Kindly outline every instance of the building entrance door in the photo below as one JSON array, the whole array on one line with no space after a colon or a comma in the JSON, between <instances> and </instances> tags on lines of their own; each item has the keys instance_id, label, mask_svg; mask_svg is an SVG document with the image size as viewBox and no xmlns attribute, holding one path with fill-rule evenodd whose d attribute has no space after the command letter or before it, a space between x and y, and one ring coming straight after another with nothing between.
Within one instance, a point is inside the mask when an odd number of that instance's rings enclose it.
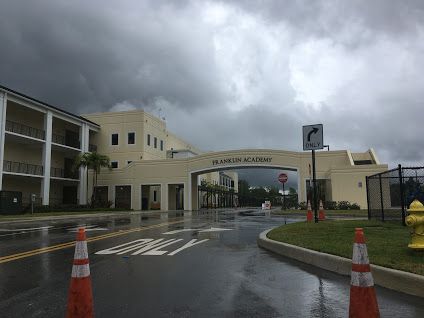
<instances>
[{"instance_id":1,"label":"building entrance door","mask_svg":"<svg viewBox=\"0 0 424 318\"><path fill-rule=\"evenodd\" d=\"M78 190L77 186L64 186L63 189L63 204L77 204L77 194Z\"/></svg>"},{"instance_id":2,"label":"building entrance door","mask_svg":"<svg viewBox=\"0 0 424 318\"><path fill-rule=\"evenodd\" d=\"M115 189L115 208L127 209L131 209L131 186L116 186Z\"/></svg>"}]
</instances>

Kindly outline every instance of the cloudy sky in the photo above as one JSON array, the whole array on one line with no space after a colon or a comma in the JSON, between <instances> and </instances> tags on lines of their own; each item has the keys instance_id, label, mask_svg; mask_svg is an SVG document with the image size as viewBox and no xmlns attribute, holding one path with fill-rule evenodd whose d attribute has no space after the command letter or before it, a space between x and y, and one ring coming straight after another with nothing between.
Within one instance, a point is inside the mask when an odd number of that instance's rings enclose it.
<instances>
[{"instance_id":1,"label":"cloudy sky","mask_svg":"<svg viewBox=\"0 0 424 318\"><path fill-rule=\"evenodd\" d=\"M0 84L76 113L142 108L154 114L166 117L168 128L203 150L217 150L247 148L302 149L301 125L324 123L324 141L333 149L350 149L354 151L364 151L373 146L382 162L394 167L395 163L423 165L424 145L424 1L379 0L325 1L278 0L272 1L157 1L95 1L39 0L35 3L18 0L3 0L0 12Z\"/></svg>"}]
</instances>

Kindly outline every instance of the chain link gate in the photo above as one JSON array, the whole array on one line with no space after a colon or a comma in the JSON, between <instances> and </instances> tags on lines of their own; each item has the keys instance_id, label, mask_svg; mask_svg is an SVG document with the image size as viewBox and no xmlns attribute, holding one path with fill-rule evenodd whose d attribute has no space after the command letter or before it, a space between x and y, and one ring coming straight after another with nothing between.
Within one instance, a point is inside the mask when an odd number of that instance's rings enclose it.
<instances>
[{"instance_id":1,"label":"chain link gate","mask_svg":"<svg viewBox=\"0 0 424 318\"><path fill-rule=\"evenodd\" d=\"M424 167L402 167L399 164L397 168L373 175L366 178L368 213L368 219L375 219L383 221L388 220L401 220L402 224L405 225L406 210L415 198L424 203Z\"/></svg>"}]
</instances>

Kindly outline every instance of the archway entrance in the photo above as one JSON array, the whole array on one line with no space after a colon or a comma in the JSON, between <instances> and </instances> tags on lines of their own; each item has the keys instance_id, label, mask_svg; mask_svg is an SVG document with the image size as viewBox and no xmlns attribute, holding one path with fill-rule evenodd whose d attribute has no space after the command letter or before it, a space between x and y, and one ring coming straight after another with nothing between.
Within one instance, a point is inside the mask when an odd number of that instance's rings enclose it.
<instances>
[{"instance_id":1,"label":"archway entrance","mask_svg":"<svg viewBox=\"0 0 424 318\"><path fill-rule=\"evenodd\" d=\"M292 171L297 173L297 192L299 195L301 184L298 169L294 167L271 165L255 165L249 164L247 165L235 165L230 168L228 167L205 168L200 170L190 172L189 177L189 188L192 191L188 191L189 210L198 210L202 208L222 208L235 207L240 205L240 199L238 191L234 191L235 187L228 186L228 184L225 180L225 172L230 170L231 171L242 169L250 169L254 168L269 169L285 171ZM224 173L223 180L225 181L214 187L207 187L202 181L200 177L201 175L213 173L213 172Z\"/></svg>"}]
</instances>

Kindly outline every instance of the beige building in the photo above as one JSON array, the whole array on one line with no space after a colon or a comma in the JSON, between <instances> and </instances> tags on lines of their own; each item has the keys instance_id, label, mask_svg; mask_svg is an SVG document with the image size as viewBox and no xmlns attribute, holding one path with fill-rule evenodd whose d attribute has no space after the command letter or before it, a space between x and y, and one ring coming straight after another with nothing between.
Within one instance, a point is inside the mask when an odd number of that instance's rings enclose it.
<instances>
[{"instance_id":1,"label":"beige building","mask_svg":"<svg viewBox=\"0 0 424 318\"><path fill-rule=\"evenodd\" d=\"M108 156L113 170L130 169L137 162L165 160L187 159L203 153L198 149L167 130L165 121L142 110L87 114L82 116L98 124L101 128L100 132L94 136L94 141L98 146L98 152ZM169 200L170 209L184 209L184 197L183 193L184 183L178 183L167 186L168 198L164 198L162 183L142 178L140 182L140 198L137 209L147 210L154 209L162 209L164 205L164 200ZM102 201L112 201L116 205L125 208L133 207L129 198L129 186L117 182L118 186L113 189L101 185L96 189L103 196ZM230 171L209 173L198 176L199 185L202 181L212 185L220 185L224 189L237 191L238 187L237 173Z\"/></svg>"},{"instance_id":2,"label":"beige building","mask_svg":"<svg viewBox=\"0 0 424 318\"><path fill-rule=\"evenodd\" d=\"M168 131L164 121L144 111L98 113L80 116L75 115L4 87L0 87L0 190L22 192L23 203L27 205L33 193L37 196L37 202L44 205L61 204L86 204L91 195L91 178L86 179L86 170L82 167L77 174L71 170L74 158L79 154L94 150L111 158L112 169L103 169L98 178L97 196L119 208L173 210L177 209L196 210L205 205L205 197L197 190L204 184L212 185L227 194L225 204L234 205L233 195L238 189L238 177L234 170L241 168L274 168L297 172L299 201L306 201L310 177L311 153L264 149L235 150L205 153ZM348 150L316 152L318 184L326 200L338 201L345 200L358 203L362 208L366 208L366 176L387 170L387 165L380 162L372 149L362 153L352 153ZM216 206L216 202L207 201L206 204Z\"/></svg>"}]
</instances>

